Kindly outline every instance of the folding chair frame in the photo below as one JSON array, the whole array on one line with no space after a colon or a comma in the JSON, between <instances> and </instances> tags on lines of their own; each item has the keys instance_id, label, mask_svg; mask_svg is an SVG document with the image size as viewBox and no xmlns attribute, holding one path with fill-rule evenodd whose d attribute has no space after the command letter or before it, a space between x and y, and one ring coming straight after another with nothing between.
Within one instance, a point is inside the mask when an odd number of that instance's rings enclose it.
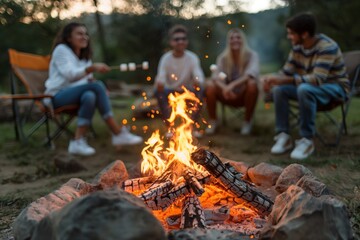
<instances>
[{"instance_id":1,"label":"folding chair frame","mask_svg":"<svg viewBox=\"0 0 360 240\"><path fill-rule=\"evenodd\" d=\"M11 83L11 95L1 96L1 99L11 99L12 105L13 116L16 139L24 143L28 143L28 139L42 126L45 124L46 130L46 140L45 145L52 147L54 146L53 141L59 137L62 132L66 132L69 136L73 136L73 134L68 128L68 126L76 116L78 107L77 105L73 105L60 108L54 109L44 104L43 99L52 99L52 96L44 94L34 93L31 89L26 79L23 79L14 66L11 58L16 58L21 55L33 57L43 58L42 62L43 66L39 69L34 69L37 70L48 71L48 65L50 60L50 56L40 56L26 53L18 52L12 49L9 49L9 53L11 66L10 85ZM24 126L33 111L35 104L39 107L43 115L41 117L28 131L24 131ZM19 110L18 101L32 100L31 107L27 110L26 115L22 115ZM25 87L28 93L26 94L18 94L18 78ZM49 120L51 120L56 124L57 128L52 134L50 131L50 125ZM44 81L47 79L40 79L39 81ZM46 67L46 61L48 61Z\"/></svg>"}]
</instances>

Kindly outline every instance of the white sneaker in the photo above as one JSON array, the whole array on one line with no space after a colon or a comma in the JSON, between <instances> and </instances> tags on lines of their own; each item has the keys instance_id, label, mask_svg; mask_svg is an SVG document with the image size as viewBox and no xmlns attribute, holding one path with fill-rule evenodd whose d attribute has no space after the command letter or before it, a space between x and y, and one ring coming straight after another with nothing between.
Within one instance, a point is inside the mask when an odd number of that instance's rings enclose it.
<instances>
[{"instance_id":1,"label":"white sneaker","mask_svg":"<svg viewBox=\"0 0 360 240\"><path fill-rule=\"evenodd\" d=\"M241 135L249 135L251 132L252 127L252 123L250 122L244 122L244 123L241 130Z\"/></svg>"},{"instance_id":2,"label":"white sneaker","mask_svg":"<svg viewBox=\"0 0 360 240\"><path fill-rule=\"evenodd\" d=\"M281 132L281 133L275 136L274 139L276 142L271 149L271 153L274 154L280 154L284 153L289 150L293 147L292 141L290 135L287 134L283 132Z\"/></svg>"},{"instance_id":3,"label":"white sneaker","mask_svg":"<svg viewBox=\"0 0 360 240\"><path fill-rule=\"evenodd\" d=\"M89 156L95 154L95 149L88 145L85 139L83 138L79 138L81 139L74 140L70 140L70 142L68 148L68 152L72 154L80 155L85 156Z\"/></svg>"},{"instance_id":4,"label":"white sneaker","mask_svg":"<svg viewBox=\"0 0 360 240\"><path fill-rule=\"evenodd\" d=\"M208 124L208 128L205 129L205 133L208 135L213 135L215 133L218 126L217 120L216 120L210 119L212 120L209 120Z\"/></svg>"},{"instance_id":5,"label":"white sneaker","mask_svg":"<svg viewBox=\"0 0 360 240\"><path fill-rule=\"evenodd\" d=\"M290 156L292 159L301 160L305 159L311 155L314 152L315 148L313 140L312 140L305 138L301 138L300 140L296 140L295 144L296 146L294 150L292 151Z\"/></svg>"},{"instance_id":6,"label":"white sneaker","mask_svg":"<svg viewBox=\"0 0 360 240\"><path fill-rule=\"evenodd\" d=\"M134 145L139 144L143 142L143 138L139 136L133 134L129 132L129 130L124 126L123 126L120 133L116 135L112 135L112 144L116 146L123 145Z\"/></svg>"}]
</instances>

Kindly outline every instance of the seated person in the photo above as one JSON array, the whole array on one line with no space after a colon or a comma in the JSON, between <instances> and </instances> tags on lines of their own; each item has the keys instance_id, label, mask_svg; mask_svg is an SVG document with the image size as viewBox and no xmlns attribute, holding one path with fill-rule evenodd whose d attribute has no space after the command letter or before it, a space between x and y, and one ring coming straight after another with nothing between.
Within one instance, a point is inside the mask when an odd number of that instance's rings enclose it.
<instances>
[{"instance_id":1,"label":"seated person","mask_svg":"<svg viewBox=\"0 0 360 240\"><path fill-rule=\"evenodd\" d=\"M68 153L87 156L95 153L95 149L88 145L84 137L91 123L92 118L96 109L98 109L102 117L112 132L112 144L117 145L140 144L143 140L141 137L131 134L126 127L121 127L115 122L112 111L110 101L106 93L105 87L101 82L94 79L92 73L97 72L103 73L109 71L110 68L104 63L92 63L91 58L92 51L89 38L86 27L82 24L78 23L69 23L60 31L55 41L49 69L49 78L45 81L46 94L53 95L52 104L54 108L70 105L79 105L77 127L74 140L71 140L68 149Z\"/></svg>"},{"instance_id":2,"label":"seated person","mask_svg":"<svg viewBox=\"0 0 360 240\"><path fill-rule=\"evenodd\" d=\"M289 100L294 100L298 102L299 110L299 132L301 139L296 141L295 147L290 154L291 158L299 160L305 159L313 153L315 149L313 138L315 134L315 120L318 105L326 105L333 100L338 99L345 99L346 94L349 90L349 81L347 78L346 71L341 51L336 42L323 34L316 34L316 24L315 17L309 13L301 13L288 20L286 24L287 32L287 38L291 41L292 47L287 60L280 74L264 76L263 80L265 93L272 91L272 95L275 107L275 125L276 130L275 143L271 149L271 153L276 154L281 154L293 148L293 143L290 136L289 121Z\"/></svg>"},{"instance_id":3,"label":"seated person","mask_svg":"<svg viewBox=\"0 0 360 240\"><path fill-rule=\"evenodd\" d=\"M183 92L182 87L184 87L195 94L198 99L202 101L204 92L203 88L204 80L204 74L201 68L199 59L196 54L186 49L188 45L187 30L183 25L174 25L169 31L169 43L172 49L162 56L159 63L157 75L155 79L155 95L158 101L163 120L168 128L170 126L167 120L171 114L171 109L168 100L169 93L179 92ZM191 119L195 122L197 121L201 108L200 104L194 107L198 109L192 113ZM194 130L195 137L200 137L200 133ZM168 134L169 138L172 134Z\"/></svg>"},{"instance_id":4,"label":"seated person","mask_svg":"<svg viewBox=\"0 0 360 240\"><path fill-rule=\"evenodd\" d=\"M248 47L245 35L242 30L235 28L228 31L227 38L226 47L222 53L217 57L217 68L213 73L211 81L207 83L206 94L206 100L209 116L209 123L210 127L205 130L207 134L214 134L218 125L216 110L216 103L219 101L227 105L235 107L245 107L245 117L240 134L246 135L250 134L252 128L253 116L257 101L258 95L258 90L257 81L259 73L259 60L257 54Z\"/></svg>"}]
</instances>

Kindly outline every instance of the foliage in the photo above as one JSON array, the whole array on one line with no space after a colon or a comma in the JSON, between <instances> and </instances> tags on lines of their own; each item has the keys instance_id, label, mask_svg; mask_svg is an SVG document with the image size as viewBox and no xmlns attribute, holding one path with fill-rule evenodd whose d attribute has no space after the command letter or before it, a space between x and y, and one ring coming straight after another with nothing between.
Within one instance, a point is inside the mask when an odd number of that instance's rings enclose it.
<instances>
[{"instance_id":1,"label":"foliage","mask_svg":"<svg viewBox=\"0 0 360 240\"><path fill-rule=\"evenodd\" d=\"M358 17L360 6L360 1L354 0L349 1L337 0L319 0L315 1L309 0L283 0L288 4L292 15L304 11L310 11L316 16L318 23L318 30L328 35L337 41L343 51L357 50L360 49L360 33L358 30L360 27L360 20Z\"/></svg>"}]
</instances>

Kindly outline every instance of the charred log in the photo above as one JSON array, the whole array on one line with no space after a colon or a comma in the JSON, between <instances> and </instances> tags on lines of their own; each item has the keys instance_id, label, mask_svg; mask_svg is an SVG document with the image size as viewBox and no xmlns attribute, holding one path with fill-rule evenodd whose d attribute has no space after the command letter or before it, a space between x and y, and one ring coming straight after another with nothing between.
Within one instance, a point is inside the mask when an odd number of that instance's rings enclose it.
<instances>
[{"instance_id":1,"label":"charred log","mask_svg":"<svg viewBox=\"0 0 360 240\"><path fill-rule=\"evenodd\" d=\"M191 194L192 190L191 186L185 182L184 182L177 185L169 191L168 192L161 195L156 196L155 198L151 200L145 201L145 203L150 209L155 210L164 210L168 207L174 202L181 197ZM201 184L205 184L209 182L210 180L210 173L206 172L202 174L198 173L196 176L197 181Z\"/></svg>"},{"instance_id":2,"label":"charred log","mask_svg":"<svg viewBox=\"0 0 360 240\"><path fill-rule=\"evenodd\" d=\"M238 197L243 199L255 208L259 214L263 215L267 215L271 212L273 204L269 197L263 194L249 183L238 178L234 176L235 169L231 171L227 168L215 154L209 151L202 148L199 148L198 150L192 153L192 159L197 163L201 165L207 169L209 173L219 180L225 189L230 191Z\"/></svg>"},{"instance_id":3,"label":"charred log","mask_svg":"<svg viewBox=\"0 0 360 240\"><path fill-rule=\"evenodd\" d=\"M185 199L182 211L180 228L182 229L187 228L205 228L206 226L205 222L205 218L203 210L200 204L200 202L197 196L193 195L188 195Z\"/></svg>"}]
</instances>

